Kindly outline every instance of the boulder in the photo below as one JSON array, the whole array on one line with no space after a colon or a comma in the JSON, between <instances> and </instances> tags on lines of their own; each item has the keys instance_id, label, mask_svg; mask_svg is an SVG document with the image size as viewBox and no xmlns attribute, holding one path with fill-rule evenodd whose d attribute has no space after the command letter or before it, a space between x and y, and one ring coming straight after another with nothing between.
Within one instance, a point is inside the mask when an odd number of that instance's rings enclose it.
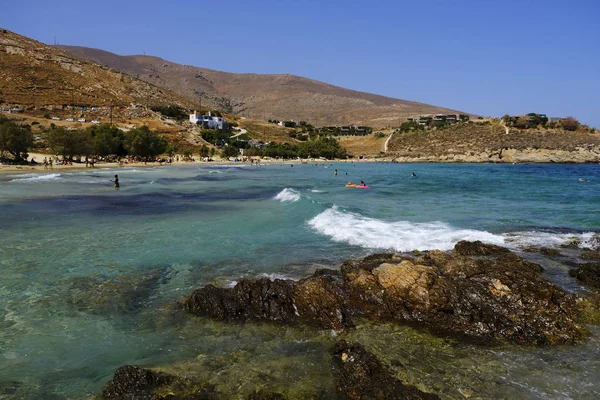
<instances>
[{"instance_id":1,"label":"boulder","mask_svg":"<svg viewBox=\"0 0 600 400\"><path fill-rule=\"evenodd\" d=\"M341 399L417 399L429 400L440 399L437 395L424 392L411 385L406 385L400 380L396 378L390 369L385 366L371 353L365 350L363 346L357 343L351 344L342 340L334 347L334 367L336 378L336 391Z\"/></svg>"},{"instance_id":2,"label":"boulder","mask_svg":"<svg viewBox=\"0 0 600 400\"><path fill-rule=\"evenodd\" d=\"M455 246L454 251L457 255L468 256L494 256L511 253L509 252L511 251L503 247L491 244L487 244L480 241L459 241Z\"/></svg>"},{"instance_id":3,"label":"boulder","mask_svg":"<svg viewBox=\"0 0 600 400\"><path fill-rule=\"evenodd\" d=\"M591 262L589 263L579 264L577 268L569 271L569 275L576 278L577 280L586 285L596 288L600 288L600 262Z\"/></svg>"},{"instance_id":4,"label":"boulder","mask_svg":"<svg viewBox=\"0 0 600 400\"><path fill-rule=\"evenodd\" d=\"M243 280L233 288L227 289L208 285L201 289L194 291L185 304L186 309L193 314L207 316L222 320L260 320L287 323L295 322L298 318L293 304L292 295L293 282L279 279L271 280L267 278L256 280Z\"/></svg>"},{"instance_id":5,"label":"boulder","mask_svg":"<svg viewBox=\"0 0 600 400\"><path fill-rule=\"evenodd\" d=\"M171 399L192 400L203 399L210 400L219 398L218 394L213 385L204 384L188 379L146 369L131 365L127 365L119 368L115 373L112 379L104 387L101 394L101 399L138 400L164 400Z\"/></svg>"}]
</instances>

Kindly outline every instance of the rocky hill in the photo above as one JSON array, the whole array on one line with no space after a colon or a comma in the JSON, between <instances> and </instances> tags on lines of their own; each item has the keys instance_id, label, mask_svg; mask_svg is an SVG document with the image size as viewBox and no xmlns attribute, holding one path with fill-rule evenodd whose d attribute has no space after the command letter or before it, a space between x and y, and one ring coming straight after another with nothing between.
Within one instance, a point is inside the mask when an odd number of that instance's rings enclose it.
<instances>
[{"instance_id":1,"label":"rocky hill","mask_svg":"<svg viewBox=\"0 0 600 400\"><path fill-rule=\"evenodd\" d=\"M102 50L72 46L58 46L72 54L89 59L158 86L171 90L207 106L218 108L223 111L261 120L273 119L284 120L304 120L315 125L367 125L376 127L397 126L399 121L411 115L426 113L458 113L458 111L426 104L350 90L297 76L285 74L245 74L229 73L169 62L157 57L137 55L129 56L121 56Z\"/></svg>"},{"instance_id":2,"label":"rocky hill","mask_svg":"<svg viewBox=\"0 0 600 400\"><path fill-rule=\"evenodd\" d=\"M98 64L89 60L80 58L58 48L44 44L0 28L0 103L7 105L20 105L26 108L54 107L61 108L69 105L84 106L123 106L132 104L157 105L175 104L185 107L194 107L195 103L178 94Z\"/></svg>"},{"instance_id":3,"label":"rocky hill","mask_svg":"<svg viewBox=\"0 0 600 400\"><path fill-rule=\"evenodd\" d=\"M526 129L506 128L500 123L489 122L477 123L472 122L429 131L395 132L389 140L386 156L400 162L522 162L566 162L595 163L600 162L600 135L594 130L592 134L588 129L581 129L576 132L571 132L559 129Z\"/></svg>"}]
</instances>

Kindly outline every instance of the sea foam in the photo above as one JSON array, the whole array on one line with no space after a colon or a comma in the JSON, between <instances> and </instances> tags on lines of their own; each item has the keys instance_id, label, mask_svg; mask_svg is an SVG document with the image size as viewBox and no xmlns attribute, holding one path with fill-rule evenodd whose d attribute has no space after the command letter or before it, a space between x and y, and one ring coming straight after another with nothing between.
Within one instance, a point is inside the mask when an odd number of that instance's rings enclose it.
<instances>
[{"instance_id":1,"label":"sea foam","mask_svg":"<svg viewBox=\"0 0 600 400\"><path fill-rule=\"evenodd\" d=\"M400 251L427 250L435 249L446 250L452 249L459 240L480 240L488 243L504 245L504 237L483 231L467 229L456 229L442 222L416 223L404 221L388 222L362 216L354 213L342 211L338 207L333 207L319 214L307 222L311 227L321 234L331 237L332 240L368 248Z\"/></svg>"},{"instance_id":2,"label":"sea foam","mask_svg":"<svg viewBox=\"0 0 600 400\"><path fill-rule=\"evenodd\" d=\"M595 233L558 233L531 231L496 234L485 231L472 229L459 229L441 222L417 223L405 221L389 222L366 217L353 213L341 210L335 206L319 214L307 222L314 230L323 235L328 236L334 241L374 249L392 250L402 252L417 250L451 250L457 242L462 240L473 241L479 240L486 243L517 249L530 246L555 248L568 243L577 243L580 248L592 248Z\"/></svg>"},{"instance_id":3,"label":"sea foam","mask_svg":"<svg viewBox=\"0 0 600 400\"><path fill-rule=\"evenodd\" d=\"M22 178L19 178L11 180L11 182L40 182L57 180L61 179L61 174L56 173L58 174L51 174L35 175Z\"/></svg>"},{"instance_id":4,"label":"sea foam","mask_svg":"<svg viewBox=\"0 0 600 400\"><path fill-rule=\"evenodd\" d=\"M273 198L282 202L295 202L299 200L301 196L300 193L293 189L287 188L285 188Z\"/></svg>"}]
</instances>

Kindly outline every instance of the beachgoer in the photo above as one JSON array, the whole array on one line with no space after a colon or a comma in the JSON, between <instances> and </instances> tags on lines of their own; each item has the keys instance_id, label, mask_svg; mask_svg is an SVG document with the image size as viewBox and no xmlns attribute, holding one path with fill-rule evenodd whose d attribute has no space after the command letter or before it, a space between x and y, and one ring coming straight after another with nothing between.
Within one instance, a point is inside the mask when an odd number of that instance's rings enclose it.
<instances>
[{"instance_id":1,"label":"beachgoer","mask_svg":"<svg viewBox=\"0 0 600 400\"><path fill-rule=\"evenodd\" d=\"M365 180L361 180L361 186L366 186L366 185L364 181Z\"/></svg>"},{"instance_id":2,"label":"beachgoer","mask_svg":"<svg viewBox=\"0 0 600 400\"><path fill-rule=\"evenodd\" d=\"M338 176L338 171L336 168L334 171L334 176Z\"/></svg>"},{"instance_id":3,"label":"beachgoer","mask_svg":"<svg viewBox=\"0 0 600 400\"><path fill-rule=\"evenodd\" d=\"M416 175L413 171L411 174L412 177L416 177Z\"/></svg>"},{"instance_id":4,"label":"beachgoer","mask_svg":"<svg viewBox=\"0 0 600 400\"><path fill-rule=\"evenodd\" d=\"M119 188L120 187L119 182L118 175L115 175L115 179L110 181L113 182L114 182L114 186L115 188Z\"/></svg>"}]
</instances>

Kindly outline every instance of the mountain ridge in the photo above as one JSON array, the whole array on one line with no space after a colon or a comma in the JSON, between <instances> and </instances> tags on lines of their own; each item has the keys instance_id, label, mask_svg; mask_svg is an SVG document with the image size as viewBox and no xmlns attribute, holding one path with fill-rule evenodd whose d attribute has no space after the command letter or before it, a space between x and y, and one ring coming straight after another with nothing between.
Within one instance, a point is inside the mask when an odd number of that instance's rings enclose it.
<instances>
[{"instance_id":1,"label":"mountain ridge","mask_svg":"<svg viewBox=\"0 0 600 400\"><path fill-rule=\"evenodd\" d=\"M9 104L17 104L29 107L55 106L63 108L67 105L127 105L132 104L163 105L174 104L184 107L194 107L194 102L169 90L115 71L84 58L79 57L54 46L50 46L7 30L0 28L0 88L0 101Z\"/></svg>"},{"instance_id":2,"label":"mountain ridge","mask_svg":"<svg viewBox=\"0 0 600 400\"><path fill-rule=\"evenodd\" d=\"M380 127L395 125L410 116L421 114L452 113L457 114L461 111L349 89L312 79L290 74L232 73L194 66L175 63L156 56L140 55L118 55L105 50L78 46L61 45L57 47L83 58L87 58L155 85L171 90L206 106L218 108L223 111L261 120L274 119L284 120L289 119L302 120L319 125L342 125L353 124Z\"/></svg>"}]
</instances>

